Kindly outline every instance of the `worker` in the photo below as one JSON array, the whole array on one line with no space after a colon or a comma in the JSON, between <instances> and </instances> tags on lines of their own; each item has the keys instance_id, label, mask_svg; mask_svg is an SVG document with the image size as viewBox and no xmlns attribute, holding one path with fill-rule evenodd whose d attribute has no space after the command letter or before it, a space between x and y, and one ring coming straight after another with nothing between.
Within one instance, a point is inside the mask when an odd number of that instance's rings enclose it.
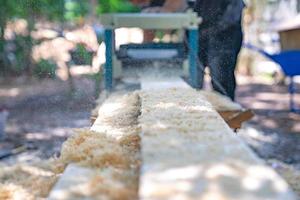
<instances>
[{"instance_id":1,"label":"worker","mask_svg":"<svg viewBox=\"0 0 300 200\"><path fill-rule=\"evenodd\" d=\"M212 87L218 92L229 97L234 101L236 87L235 70L238 54L241 48L243 35L242 32L241 21L242 11L244 7L244 3L243 0L196 0L194 10L202 17L203 21L199 27L199 47L200 45L199 54L199 58L202 64L209 67L212 79ZM156 7L146 9L147 12L175 12L183 9L186 5L186 0L165 0L163 5L159 9ZM202 68L199 75L199 84L201 89L203 85L203 79L204 73Z\"/></svg>"}]
</instances>

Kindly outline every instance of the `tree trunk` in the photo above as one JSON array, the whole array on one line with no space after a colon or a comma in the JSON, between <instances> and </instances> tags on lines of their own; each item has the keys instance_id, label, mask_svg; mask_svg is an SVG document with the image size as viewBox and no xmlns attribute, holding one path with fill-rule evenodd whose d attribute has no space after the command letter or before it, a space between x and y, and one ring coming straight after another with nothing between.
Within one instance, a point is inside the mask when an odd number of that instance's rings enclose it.
<instances>
[{"instance_id":1,"label":"tree trunk","mask_svg":"<svg viewBox=\"0 0 300 200\"><path fill-rule=\"evenodd\" d=\"M6 74L7 70L7 65L5 51L5 39L4 37L6 25L6 14L5 7L3 8L4 7L0 8L0 14L1 12L0 19L0 52L0 71L4 73L2 74Z\"/></svg>"},{"instance_id":2,"label":"tree trunk","mask_svg":"<svg viewBox=\"0 0 300 200\"><path fill-rule=\"evenodd\" d=\"M96 10L98 5L98 1L96 0L90 0L90 9L91 11L89 16L91 24L95 24L97 19L97 14Z\"/></svg>"},{"instance_id":3,"label":"tree trunk","mask_svg":"<svg viewBox=\"0 0 300 200\"><path fill-rule=\"evenodd\" d=\"M29 79L32 75L32 74L34 67L34 63L32 57L33 40L32 39L31 34L34 29L35 23L35 15L32 9L31 8L27 8L29 9L28 16L28 21L27 19L28 25L28 35L26 39L26 45L24 49L25 50L26 62L25 60L26 73Z\"/></svg>"},{"instance_id":4,"label":"tree trunk","mask_svg":"<svg viewBox=\"0 0 300 200\"><path fill-rule=\"evenodd\" d=\"M5 27L5 23L2 22L2 20L0 20L1 21L0 24L0 30L1 28L0 37L0 71L5 73L6 71L5 53L4 51L5 43L4 35Z\"/></svg>"}]
</instances>

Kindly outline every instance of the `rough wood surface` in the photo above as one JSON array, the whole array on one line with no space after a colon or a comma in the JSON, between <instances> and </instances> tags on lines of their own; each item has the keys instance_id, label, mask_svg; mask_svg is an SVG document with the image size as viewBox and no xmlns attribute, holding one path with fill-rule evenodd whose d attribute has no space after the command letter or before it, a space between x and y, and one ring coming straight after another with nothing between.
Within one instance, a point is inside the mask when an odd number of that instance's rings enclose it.
<instances>
[{"instance_id":1,"label":"rough wood surface","mask_svg":"<svg viewBox=\"0 0 300 200\"><path fill-rule=\"evenodd\" d=\"M49 199L137 199L136 193L139 186L139 199L146 200L190 200L194 199L211 200L296 200L287 183L253 153L231 130L207 99L197 91L187 87L179 81L175 84L170 83L164 84L163 89L156 89L160 87L157 83L153 84L149 80L146 85L147 89L134 96L111 96L99 109L98 117L92 129L113 139L120 145L130 147L132 155L136 160L129 172L116 168L117 172L108 168L80 169L73 165L69 166L50 195ZM141 126L141 154L136 154L140 144L136 134L140 131L139 126ZM135 118L142 112L138 124ZM140 172L139 168L139 159L143 160ZM133 134L128 133L133 130Z\"/></svg>"},{"instance_id":2,"label":"rough wood surface","mask_svg":"<svg viewBox=\"0 0 300 200\"><path fill-rule=\"evenodd\" d=\"M90 131L82 131L70 137L63 145L60 158L63 163L70 163L50 194L49 199L54 200L81 199L85 199L132 200L137 199L138 191L139 165L140 167L139 146L140 138L137 118L140 111L139 97L137 93L123 94L113 94L106 100L100 108L97 119Z\"/></svg>"},{"instance_id":3,"label":"rough wood surface","mask_svg":"<svg viewBox=\"0 0 300 200\"><path fill-rule=\"evenodd\" d=\"M285 181L275 173L272 169L268 167L235 135L209 103L198 92L191 89L184 89L169 89L146 91L141 94L142 112L140 119L140 123L142 128L142 154L143 162L141 170L140 185L139 195L141 200L169 200L173 199L188 200L192 199L211 200L217 199L222 200L294 200L295 198Z\"/></svg>"},{"instance_id":4,"label":"rough wood surface","mask_svg":"<svg viewBox=\"0 0 300 200\"><path fill-rule=\"evenodd\" d=\"M66 169L64 173L55 186L50 194L48 198L48 200L63 200L70 199L74 200L83 198L83 196L88 196L89 191L88 190L89 183L95 175L95 170L78 166L74 164L70 164ZM87 200L93 198L84 198Z\"/></svg>"}]
</instances>

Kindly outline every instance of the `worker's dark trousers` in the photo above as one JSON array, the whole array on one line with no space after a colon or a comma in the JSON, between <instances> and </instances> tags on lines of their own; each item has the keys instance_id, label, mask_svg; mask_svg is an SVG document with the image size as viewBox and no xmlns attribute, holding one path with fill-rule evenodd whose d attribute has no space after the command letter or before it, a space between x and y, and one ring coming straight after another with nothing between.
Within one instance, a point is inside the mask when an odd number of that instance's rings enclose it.
<instances>
[{"instance_id":1,"label":"worker's dark trousers","mask_svg":"<svg viewBox=\"0 0 300 200\"><path fill-rule=\"evenodd\" d=\"M234 101L235 95L236 82L235 77L235 70L237 59L238 54L241 48L243 35L242 30L240 24L223 31L206 31L200 29L199 42L199 56L200 62L204 65L201 67L200 65L199 76L199 85L201 89L203 85L203 66L207 66L209 67L212 80L212 85L214 90L220 93L229 97Z\"/></svg>"}]
</instances>

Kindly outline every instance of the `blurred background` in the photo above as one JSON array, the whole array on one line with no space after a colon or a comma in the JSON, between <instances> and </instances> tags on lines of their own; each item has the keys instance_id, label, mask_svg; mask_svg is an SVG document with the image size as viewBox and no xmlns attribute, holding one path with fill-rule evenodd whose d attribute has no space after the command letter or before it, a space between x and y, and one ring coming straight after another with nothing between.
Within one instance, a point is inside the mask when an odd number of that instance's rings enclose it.
<instances>
[{"instance_id":1,"label":"blurred background","mask_svg":"<svg viewBox=\"0 0 300 200\"><path fill-rule=\"evenodd\" d=\"M110 0L9 0L0 0L0 118L2 130L0 144L0 163L5 164L11 164L49 158L58 154L62 143L72 132L73 128L89 127L90 123L90 112L93 108L95 100L103 90L102 76L105 59L105 47L103 43L103 28L97 16L103 13L128 12L140 12L140 5L148 1ZM277 63L258 52L244 47L240 54L237 72L238 85L237 94L237 101L245 107L253 110L257 115L238 132L253 149L273 167L285 176L300 192L300 187L295 178L300 176L300 115L290 112L288 86L290 80L282 71L281 67ZM300 0L247 0L243 23L244 29L244 43L252 45L270 54L276 54L286 50L300 49ZM143 31L137 28L131 29L122 28L116 31L116 42L117 46L128 43L142 43L144 39ZM153 39L159 41L169 41L176 40L176 34L158 32ZM296 106L300 107L300 78L295 76L295 84L299 89L295 97ZM6 153L12 149L25 146L25 150L15 155Z\"/></svg>"}]
</instances>

